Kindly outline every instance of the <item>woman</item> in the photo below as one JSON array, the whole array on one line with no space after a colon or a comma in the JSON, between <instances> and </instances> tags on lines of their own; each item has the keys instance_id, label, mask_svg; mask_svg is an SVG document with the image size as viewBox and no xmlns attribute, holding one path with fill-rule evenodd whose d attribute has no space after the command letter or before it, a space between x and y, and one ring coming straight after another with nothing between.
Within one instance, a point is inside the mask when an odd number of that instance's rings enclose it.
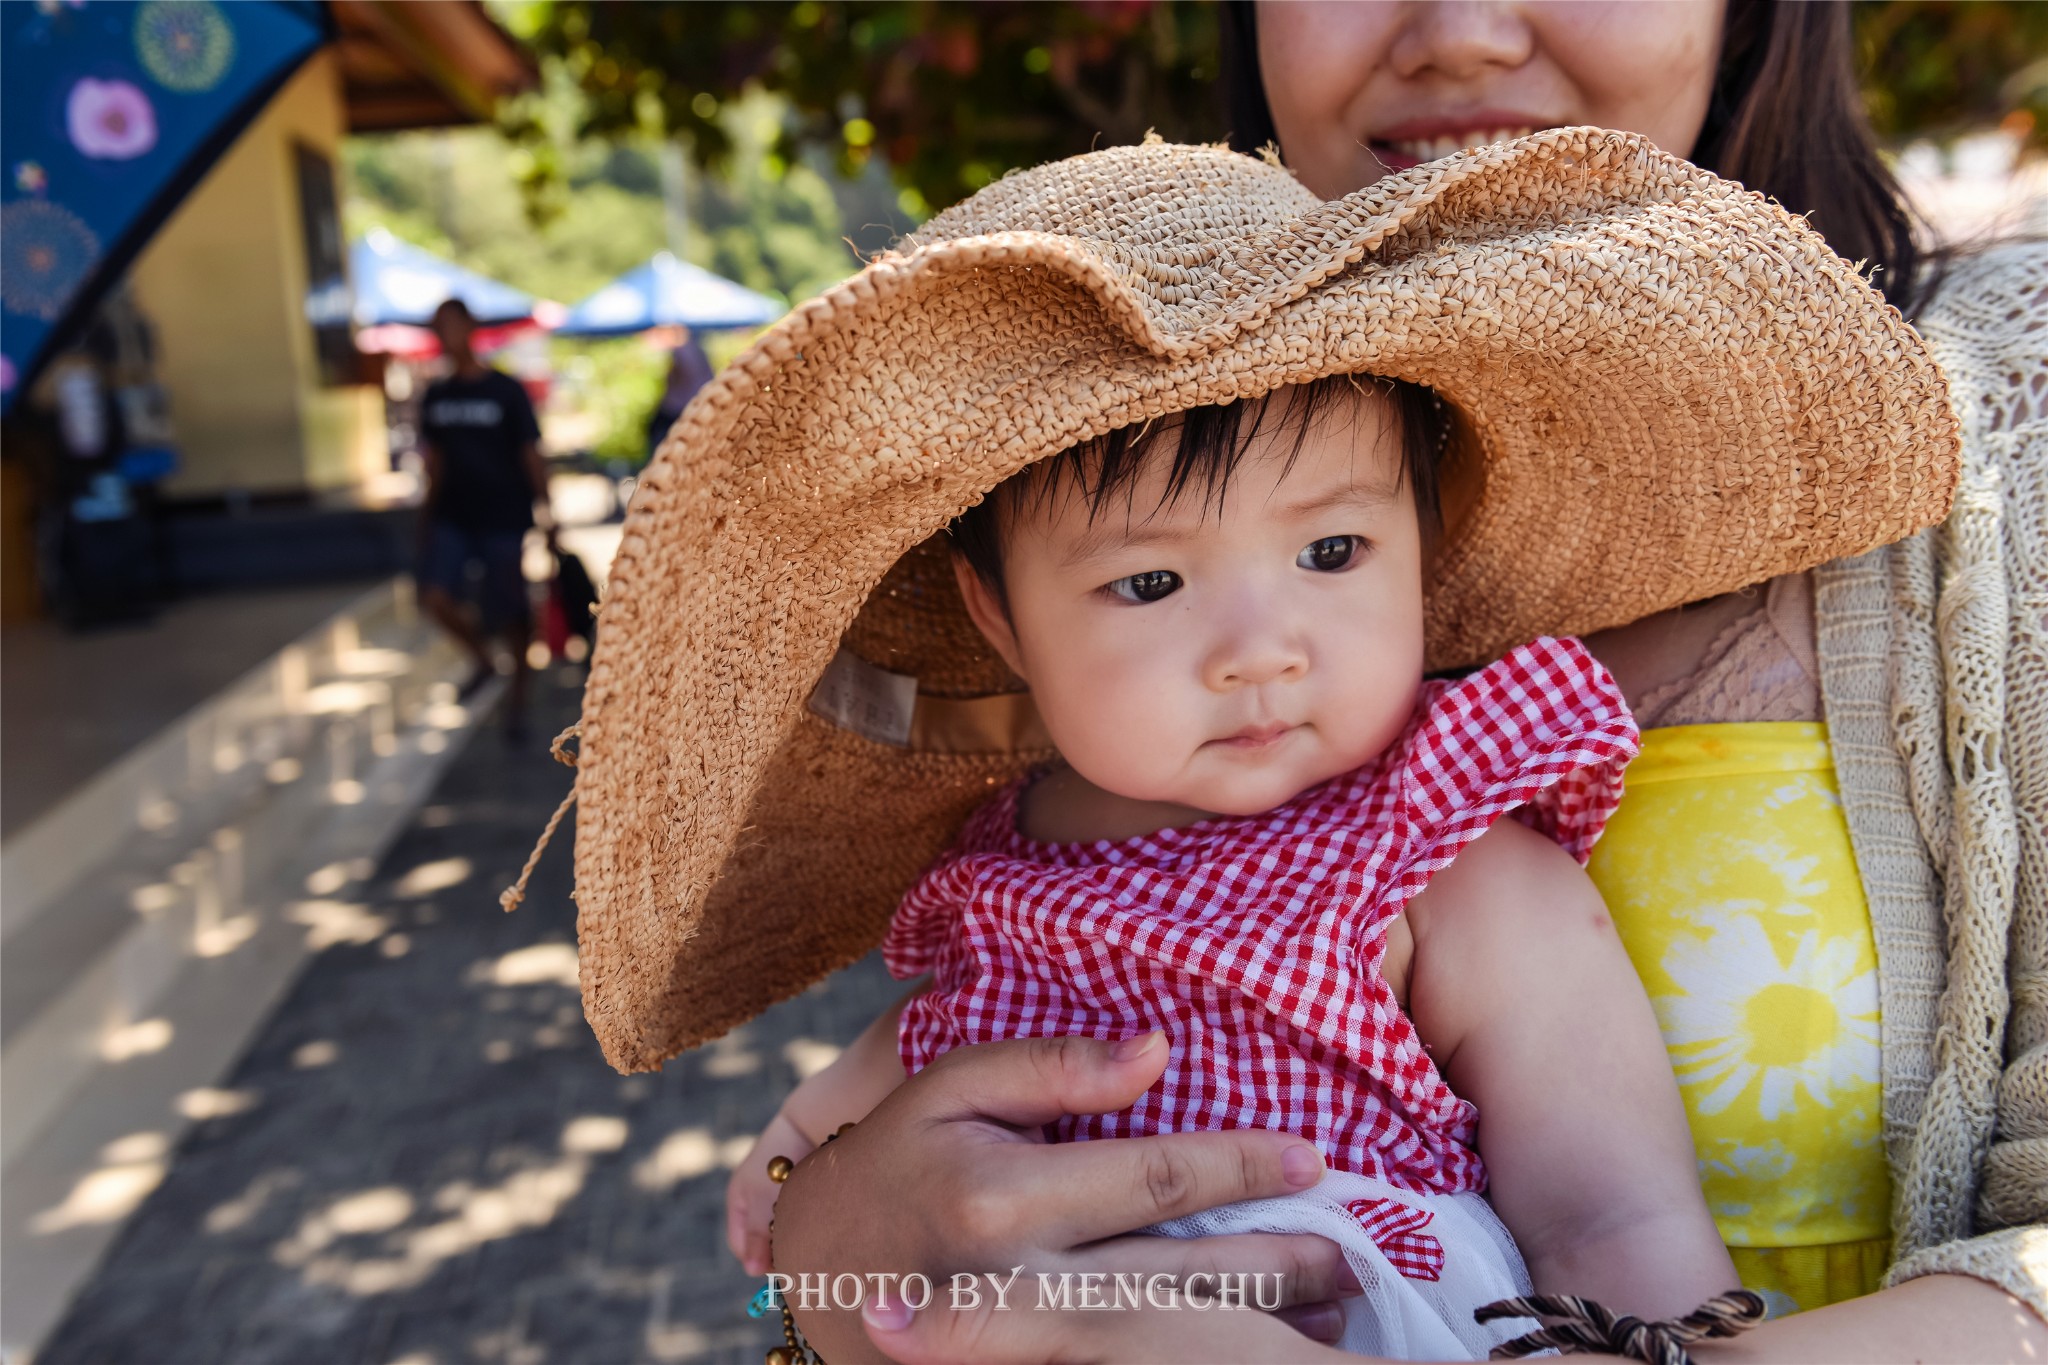
<instances>
[{"instance_id":1,"label":"woman","mask_svg":"<svg viewBox=\"0 0 2048 1365\"><path fill-rule=\"evenodd\" d=\"M1696 1358L1989 1360L2048 1351L2048 1054L2048 716L2042 713L2048 613L2039 329L2048 323L2048 265L2006 253L1959 264L1929 290L1897 195L1857 111L1843 7L1704 2L1661 5L1310 5L1232 6L1233 120L1247 148L1272 140L1307 186L1328 198L1459 147L1548 126L1586 122L1638 131L1801 212L1916 316L1950 373L1969 445L1963 494L1943 532L1590 640L1649 726L1670 737L1661 774L1639 773L1595 871L1640 969L1659 996L1708 1180L1746 1278L1796 1313ZM1057 1040L952 1053L795 1175L777 1208L777 1269L846 1271L1287 1270L1297 1327L1326 1336L1337 1264L1318 1242L1265 1239L1168 1247L1118 1236L1160 1218L1288 1188L1289 1137L1241 1132L1046 1148L1021 1134L1061 1113L1121 1108L1157 1074L1163 1049ZM870 1310L871 1341L900 1359L1302 1358L1315 1348L1258 1314L989 1312ZM1798 924L1756 909L1761 821L1807 878ZM1719 786L1696 764L1702 723L1757 750L1755 766ZM1747 1045L1705 1006L1697 977L1747 974L1732 1001L1762 1025ZM810 1315L803 1322L827 1360L859 1360L871 1349L846 1315ZM1757 777L1797 772L1803 801L1766 811ZM1819 1059L1763 1055L1830 1028L1837 1032ZM1668 904L1673 863L1703 883L1690 907Z\"/></svg>"}]
</instances>

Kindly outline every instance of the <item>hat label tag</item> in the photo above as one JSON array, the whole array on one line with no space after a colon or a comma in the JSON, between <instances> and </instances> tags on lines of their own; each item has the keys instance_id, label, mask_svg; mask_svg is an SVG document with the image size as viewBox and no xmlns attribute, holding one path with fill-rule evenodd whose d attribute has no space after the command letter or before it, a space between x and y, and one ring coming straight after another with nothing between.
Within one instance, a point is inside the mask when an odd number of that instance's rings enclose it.
<instances>
[{"instance_id":1,"label":"hat label tag","mask_svg":"<svg viewBox=\"0 0 2048 1365\"><path fill-rule=\"evenodd\" d=\"M871 741L903 748L909 745L917 696L917 679L913 676L889 672L863 660L842 646L835 655L808 700L808 710L822 718Z\"/></svg>"}]
</instances>

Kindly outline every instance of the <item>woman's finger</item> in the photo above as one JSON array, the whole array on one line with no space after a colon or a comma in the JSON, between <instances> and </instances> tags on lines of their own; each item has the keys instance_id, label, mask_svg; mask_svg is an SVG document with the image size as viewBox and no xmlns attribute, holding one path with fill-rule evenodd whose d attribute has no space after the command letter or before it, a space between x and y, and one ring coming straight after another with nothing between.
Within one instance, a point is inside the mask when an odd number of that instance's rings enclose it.
<instances>
[{"instance_id":1,"label":"woman's finger","mask_svg":"<svg viewBox=\"0 0 2048 1365\"><path fill-rule=\"evenodd\" d=\"M1238 1201L1290 1194L1317 1184L1324 1174L1324 1163L1313 1143L1282 1133L1245 1129L1220 1132L1186 1133L1032 1146L995 1145L958 1168L943 1190L965 1247L1015 1248L1020 1228L1031 1228L1033 1242L1048 1250L1066 1249L1129 1233L1154 1223Z\"/></svg>"},{"instance_id":2,"label":"woman's finger","mask_svg":"<svg viewBox=\"0 0 2048 1365\"><path fill-rule=\"evenodd\" d=\"M1272 1315L1310 1340L1327 1345L1335 1345L1342 1337L1344 1326L1343 1305L1333 1302L1324 1302L1299 1305L1278 1310Z\"/></svg>"},{"instance_id":3,"label":"woman's finger","mask_svg":"<svg viewBox=\"0 0 2048 1365\"><path fill-rule=\"evenodd\" d=\"M1248 1233L1193 1239L1140 1236L1122 1237L1087 1248L1075 1257L1077 1267L1111 1273L1170 1276L1175 1283L1187 1284L1196 1276L1209 1277L1208 1282L1234 1285L1253 1307L1268 1311L1343 1299L1361 1294L1362 1288L1336 1243L1312 1234Z\"/></svg>"},{"instance_id":4,"label":"woman's finger","mask_svg":"<svg viewBox=\"0 0 2048 1365\"><path fill-rule=\"evenodd\" d=\"M913 1096L900 1087L891 1098L903 1096L932 1119L980 1118L1017 1128L1035 1129L1065 1116L1113 1112L1131 1105L1163 1072L1169 1051L1163 1035L1157 1031L1116 1042L1077 1037L1059 1037L1010 1040L952 1049L923 1070Z\"/></svg>"}]
</instances>

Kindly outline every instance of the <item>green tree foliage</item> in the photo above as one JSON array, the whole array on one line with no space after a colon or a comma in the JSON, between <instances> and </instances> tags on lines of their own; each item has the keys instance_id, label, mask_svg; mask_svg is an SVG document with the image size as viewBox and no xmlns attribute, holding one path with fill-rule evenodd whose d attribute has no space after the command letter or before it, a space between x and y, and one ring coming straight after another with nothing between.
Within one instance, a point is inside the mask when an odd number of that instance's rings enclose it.
<instances>
[{"instance_id":1,"label":"green tree foliage","mask_svg":"<svg viewBox=\"0 0 2048 1365\"><path fill-rule=\"evenodd\" d=\"M640 147L593 145L571 170L565 211L542 227L528 221L515 176L516 151L488 129L352 138L343 145L349 190L343 217L351 238L377 226L460 264L545 298L571 303L666 247L667 233L660 193L648 194L636 183L655 162L653 155Z\"/></svg>"},{"instance_id":2,"label":"green tree foliage","mask_svg":"<svg viewBox=\"0 0 2048 1365\"><path fill-rule=\"evenodd\" d=\"M706 167L739 163L720 111L749 88L769 89L787 99L790 116L775 140L774 155L792 165L813 149L850 171L879 156L906 190L901 206L912 219L964 196L1009 169L1107 144L1136 142L1149 127L1178 140L1214 140L1226 132L1218 89L1218 9L1210 0L843 0L702 0L688 5L652 5L623 0L506 0L496 10L539 54L557 61L588 97L577 132L607 136L630 130L684 135ZM2048 133L2048 4L1992 0L1857 0L1855 21L1870 73L1870 109L1886 139L1949 134L2011 117L2037 148ZM507 127L525 141L535 136L528 119L515 111ZM536 190L548 176L536 162Z\"/></svg>"},{"instance_id":3,"label":"green tree foliage","mask_svg":"<svg viewBox=\"0 0 2048 1365\"><path fill-rule=\"evenodd\" d=\"M547 214L529 216L519 190L536 156L530 146L512 144L488 129L352 138L344 149L350 190L344 217L351 237L380 225L406 240L542 297L572 303L672 244L664 194L660 144L637 134L548 144L562 188ZM847 244L840 194L854 207L877 197L875 185L836 186L829 166L784 162L771 150L786 122L780 101L758 91L721 111L720 134L736 152L721 175L691 177L684 193L686 223L680 234L684 258L785 302L802 299L844 277L859 264Z\"/></svg>"},{"instance_id":4,"label":"green tree foliage","mask_svg":"<svg viewBox=\"0 0 2048 1365\"><path fill-rule=\"evenodd\" d=\"M907 191L899 206L912 221L977 189L1011 167L1141 138L1149 127L1180 139L1219 139L1225 132L1215 93L1218 13L1206 3L1036 3L1031 0L918 0L912 3L726 0L680 5L537 0L497 8L510 28L543 56L558 58L589 99L580 132L607 135L631 129L683 135L707 168L737 164L720 111L751 87L783 96L791 112L773 151L789 164L816 148L851 174L879 155ZM522 111L514 111L507 128L524 141L535 132Z\"/></svg>"},{"instance_id":5,"label":"green tree foliage","mask_svg":"<svg viewBox=\"0 0 2048 1365\"><path fill-rule=\"evenodd\" d=\"M1857 35L1864 64L1866 102L1879 129L1895 141L1911 136L1942 137L2000 123L2022 136L2032 152L2048 149L2048 4L2032 0L1962 3L1951 0L1857 0Z\"/></svg>"}]
</instances>

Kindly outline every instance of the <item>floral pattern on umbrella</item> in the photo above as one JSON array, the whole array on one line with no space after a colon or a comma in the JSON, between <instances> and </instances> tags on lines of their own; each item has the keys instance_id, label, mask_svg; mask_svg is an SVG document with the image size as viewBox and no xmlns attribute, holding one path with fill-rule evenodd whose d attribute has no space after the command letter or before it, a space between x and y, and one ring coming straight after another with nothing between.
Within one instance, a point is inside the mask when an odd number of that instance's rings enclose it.
<instances>
[{"instance_id":1,"label":"floral pattern on umbrella","mask_svg":"<svg viewBox=\"0 0 2048 1365\"><path fill-rule=\"evenodd\" d=\"M206 90L218 83L235 57L235 32L211 0L149 0L139 7L135 29L136 54L152 77L166 88L186 94Z\"/></svg>"},{"instance_id":2,"label":"floral pattern on umbrella","mask_svg":"<svg viewBox=\"0 0 2048 1365\"><path fill-rule=\"evenodd\" d=\"M66 301L100 255L100 243L91 229L63 207L31 198L0 207L0 305L7 311L52 322L59 315Z\"/></svg>"},{"instance_id":3,"label":"floral pattern on umbrella","mask_svg":"<svg viewBox=\"0 0 2048 1365\"><path fill-rule=\"evenodd\" d=\"M67 130L74 147L88 157L107 160L130 160L151 150L157 143L155 112L147 96L136 85L120 80L100 81L85 77L74 85L67 103Z\"/></svg>"}]
</instances>

